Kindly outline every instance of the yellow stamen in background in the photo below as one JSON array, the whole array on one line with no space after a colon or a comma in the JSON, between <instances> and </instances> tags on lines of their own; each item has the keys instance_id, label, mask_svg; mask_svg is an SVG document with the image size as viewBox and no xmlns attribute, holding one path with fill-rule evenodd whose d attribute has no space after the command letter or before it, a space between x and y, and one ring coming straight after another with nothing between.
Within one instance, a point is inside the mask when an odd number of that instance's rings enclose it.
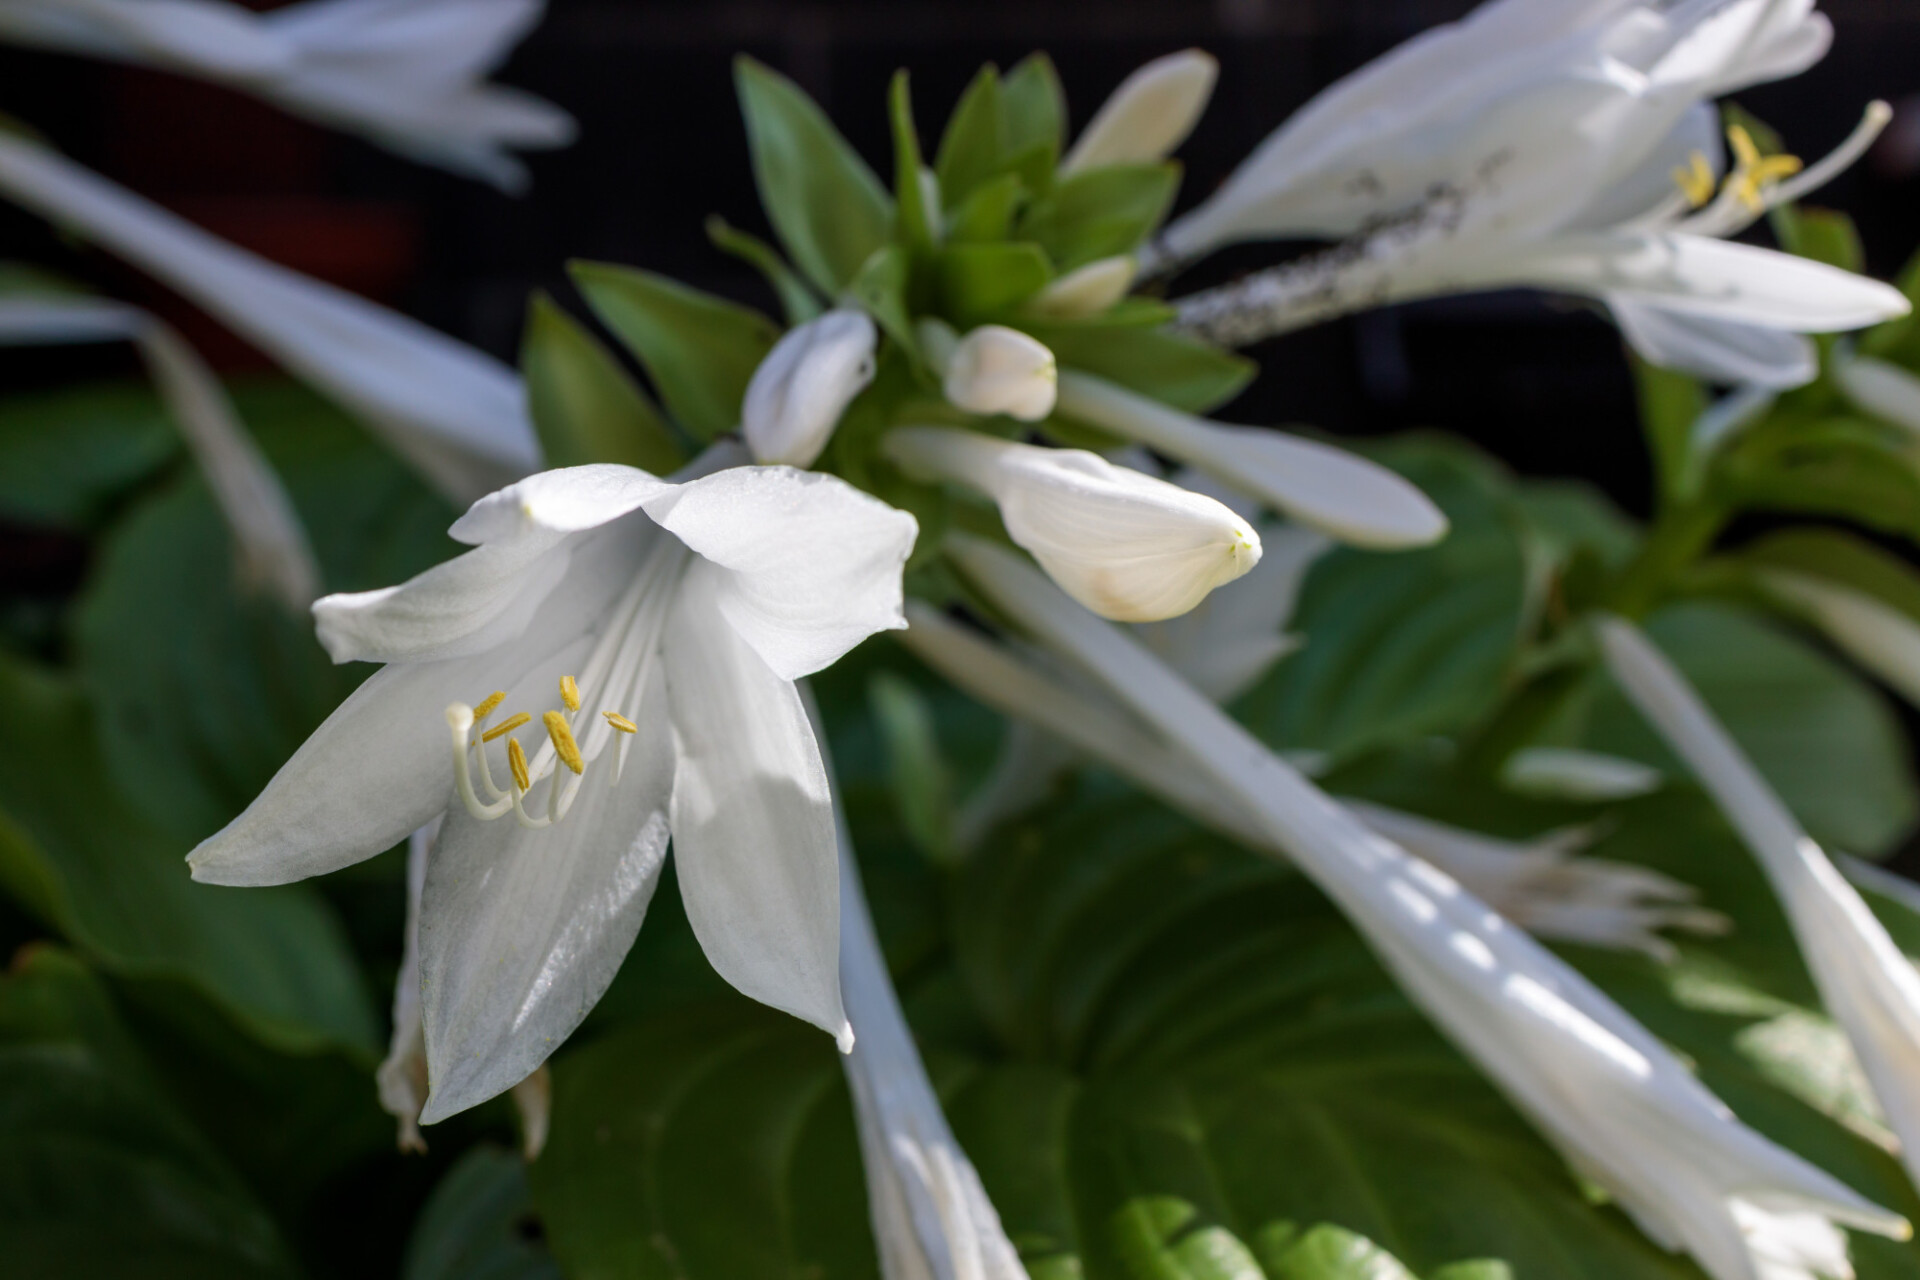
<instances>
[{"instance_id":1,"label":"yellow stamen in background","mask_svg":"<svg viewBox=\"0 0 1920 1280\"><path fill-rule=\"evenodd\" d=\"M612 729L625 734L638 734L637 725L624 716L612 711L602 711L603 717Z\"/></svg>"},{"instance_id":2,"label":"yellow stamen in background","mask_svg":"<svg viewBox=\"0 0 1920 1280\"><path fill-rule=\"evenodd\" d=\"M563 763L577 775L584 773L584 760L563 714L556 711L549 711L543 714L543 721L556 752Z\"/></svg>"},{"instance_id":3,"label":"yellow stamen in background","mask_svg":"<svg viewBox=\"0 0 1920 1280\"><path fill-rule=\"evenodd\" d=\"M1703 152L1696 150L1690 154L1688 165L1675 167L1672 171L1673 180L1693 207L1698 208L1711 201L1715 188L1715 180L1710 162Z\"/></svg>"},{"instance_id":4,"label":"yellow stamen in background","mask_svg":"<svg viewBox=\"0 0 1920 1280\"><path fill-rule=\"evenodd\" d=\"M472 710L475 720L483 719L498 707L505 699L507 695L505 691L495 691Z\"/></svg>"},{"instance_id":5,"label":"yellow stamen in background","mask_svg":"<svg viewBox=\"0 0 1920 1280\"><path fill-rule=\"evenodd\" d=\"M1727 179L1727 188L1751 212L1762 212L1766 207L1763 188L1801 171L1803 164L1798 157L1788 154L1763 155L1747 130L1738 124L1728 127L1727 138L1737 160L1734 169Z\"/></svg>"},{"instance_id":6,"label":"yellow stamen in background","mask_svg":"<svg viewBox=\"0 0 1920 1280\"><path fill-rule=\"evenodd\" d=\"M530 722L532 718L530 714L523 712L516 714L506 721L485 731L481 736L481 742L491 742L509 733Z\"/></svg>"},{"instance_id":7,"label":"yellow stamen in background","mask_svg":"<svg viewBox=\"0 0 1920 1280\"><path fill-rule=\"evenodd\" d=\"M577 685L573 676L569 675L564 675L560 678L559 687L562 700L569 712L577 712L581 706L581 701Z\"/></svg>"},{"instance_id":8,"label":"yellow stamen in background","mask_svg":"<svg viewBox=\"0 0 1920 1280\"><path fill-rule=\"evenodd\" d=\"M1739 170L1749 169L1758 164L1762 158L1760 150L1748 131L1742 125L1734 124L1727 128L1727 138L1735 156L1735 168Z\"/></svg>"},{"instance_id":9,"label":"yellow stamen in background","mask_svg":"<svg viewBox=\"0 0 1920 1280\"><path fill-rule=\"evenodd\" d=\"M510 739L508 745L508 760L514 783L522 794L530 790L531 782L526 758L518 739Z\"/></svg>"}]
</instances>

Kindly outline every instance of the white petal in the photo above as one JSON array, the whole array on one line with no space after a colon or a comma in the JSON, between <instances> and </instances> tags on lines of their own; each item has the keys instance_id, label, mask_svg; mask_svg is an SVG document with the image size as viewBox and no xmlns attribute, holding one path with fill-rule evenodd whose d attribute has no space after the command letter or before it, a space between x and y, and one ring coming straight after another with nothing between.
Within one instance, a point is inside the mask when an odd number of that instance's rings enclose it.
<instances>
[{"instance_id":1,"label":"white petal","mask_svg":"<svg viewBox=\"0 0 1920 1280\"><path fill-rule=\"evenodd\" d=\"M1818 358L1812 343L1800 334L1668 310L1625 297L1616 296L1605 299L1627 342L1649 363L1719 383L1784 391L1804 385L1818 376Z\"/></svg>"},{"instance_id":2,"label":"white petal","mask_svg":"<svg viewBox=\"0 0 1920 1280\"><path fill-rule=\"evenodd\" d=\"M1189 49L1152 60L1129 75L1096 112L1059 166L1063 174L1104 165L1157 161L1172 152L1188 136L1206 106L1219 71L1217 61L1202 50Z\"/></svg>"},{"instance_id":3,"label":"white petal","mask_svg":"<svg viewBox=\"0 0 1920 1280\"><path fill-rule=\"evenodd\" d=\"M1262 499L1292 518L1353 545L1385 550L1424 545L1445 536L1446 517L1417 487L1383 467L1332 446L1262 428L1224 426L1188 415L1089 375L1070 371L1060 375L1061 412L1146 444Z\"/></svg>"},{"instance_id":4,"label":"white petal","mask_svg":"<svg viewBox=\"0 0 1920 1280\"><path fill-rule=\"evenodd\" d=\"M428 1071L422 1018L419 963L419 917L430 851L442 824L438 816L409 836L406 883L406 908L402 957L392 1003L392 1024L388 1054L377 1069L375 1079L382 1108L398 1120L398 1148L406 1153L426 1150L419 1131L419 1118L428 1093Z\"/></svg>"},{"instance_id":5,"label":"white petal","mask_svg":"<svg viewBox=\"0 0 1920 1280\"><path fill-rule=\"evenodd\" d=\"M294 60L294 49L263 26L257 16L237 5L214 0L34 0L11 0L0 7L0 37L75 53L186 70L211 77L264 77L285 72Z\"/></svg>"},{"instance_id":6,"label":"white petal","mask_svg":"<svg viewBox=\"0 0 1920 1280\"><path fill-rule=\"evenodd\" d=\"M809 467L823 450L847 405L874 379L875 324L861 311L837 308L789 331L774 346L755 371L742 403L743 434L756 462Z\"/></svg>"},{"instance_id":7,"label":"white petal","mask_svg":"<svg viewBox=\"0 0 1920 1280\"><path fill-rule=\"evenodd\" d=\"M645 503L649 516L707 560L729 572L721 583L718 607L740 636L783 679L791 680L824 668L873 632L903 627L901 572L918 532L915 519L831 476L779 467L745 467L726 470L689 482Z\"/></svg>"},{"instance_id":8,"label":"white petal","mask_svg":"<svg viewBox=\"0 0 1920 1280\"><path fill-rule=\"evenodd\" d=\"M515 703L548 698L560 675L575 670L586 649L584 640L562 648L550 638L535 636L478 658L380 669L370 677L306 740L242 814L188 855L195 880L228 885L275 885L333 871L383 851L443 811L452 798L453 772L444 710L452 701L471 702L496 689L509 691Z\"/></svg>"},{"instance_id":9,"label":"white petal","mask_svg":"<svg viewBox=\"0 0 1920 1280\"><path fill-rule=\"evenodd\" d=\"M838 982L839 894L834 816L824 766L798 692L743 643L720 613L720 575L698 563L689 570L662 643L678 756L670 811L676 868L690 923L714 969L744 994L824 1028L847 1049L851 1040Z\"/></svg>"},{"instance_id":10,"label":"white petal","mask_svg":"<svg viewBox=\"0 0 1920 1280\"><path fill-rule=\"evenodd\" d=\"M431 1090L421 1122L431 1124L503 1092L525 1079L572 1033L609 986L640 928L666 856L673 747L658 679L643 702L645 717L616 780L610 752L589 763L571 809L553 826L529 831L509 816L490 822L476 819L461 806L452 807L431 859L421 917L421 973ZM544 792L537 782L528 808L544 810Z\"/></svg>"},{"instance_id":11,"label":"white petal","mask_svg":"<svg viewBox=\"0 0 1920 1280\"><path fill-rule=\"evenodd\" d=\"M0 130L0 193L115 253L191 299L304 379L358 415L453 497L464 502L537 467L540 455L517 374L495 359L395 312L279 266L217 238L41 146Z\"/></svg>"},{"instance_id":12,"label":"white petal","mask_svg":"<svg viewBox=\"0 0 1920 1280\"><path fill-rule=\"evenodd\" d=\"M1859 408L1907 431L1920 439L1920 378L1898 366L1873 357L1855 356L1836 359L1833 366L1834 376L1846 396Z\"/></svg>"},{"instance_id":13,"label":"white petal","mask_svg":"<svg viewBox=\"0 0 1920 1280\"><path fill-rule=\"evenodd\" d=\"M634 511L652 499L672 491L675 485L636 468L602 463L550 470L528 477L477 500L448 530L454 539L479 546L547 533L566 534L599 527Z\"/></svg>"}]
</instances>

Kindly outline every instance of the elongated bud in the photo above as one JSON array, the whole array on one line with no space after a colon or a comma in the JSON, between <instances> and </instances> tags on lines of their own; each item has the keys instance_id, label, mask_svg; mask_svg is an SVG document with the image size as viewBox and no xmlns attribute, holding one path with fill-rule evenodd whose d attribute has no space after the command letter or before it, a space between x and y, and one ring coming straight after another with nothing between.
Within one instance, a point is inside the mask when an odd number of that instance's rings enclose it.
<instances>
[{"instance_id":1,"label":"elongated bud","mask_svg":"<svg viewBox=\"0 0 1920 1280\"><path fill-rule=\"evenodd\" d=\"M1842 392L1857 407L1920 438L1920 379L1897 365L1872 357L1856 356L1834 360L1831 371Z\"/></svg>"},{"instance_id":2,"label":"elongated bud","mask_svg":"<svg viewBox=\"0 0 1920 1280\"><path fill-rule=\"evenodd\" d=\"M1767 591L1801 610L1838 647L1915 705L1920 705L1920 622L1866 593L1813 575L1785 570L1766 569L1758 575Z\"/></svg>"},{"instance_id":3,"label":"elongated bud","mask_svg":"<svg viewBox=\"0 0 1920 1280\"><path fill-rule=\"evenodd\" d=\"M923 346L943 375L943 392L950 403L968 412L984 415L1005 414L1022 421L1040 421L1052 412L1057 394L1058 372L1052 351L1025 333L999 325L980 326L955 342L943 325L922 325Z\"/></svg>"},{"instance_id":4,"label":"elongated bud","mask_svg":"<svg viewBox=\"0 0 1920 1280\"><path fill-rule=\"evenodd\" d=\"M1191 133L1210 97L1219 68L1213 56L1195 48L1157 58L1136 70L1112 93L1082 132L1060 167L1063 174L1104 165L1157 161L1172 152Z\"/></svg>"},{"instance_id":5,"label":"elongated bud","mask_svg":"<svg viewBox=\"0 0 1920 1280\"><path fill-rule=\"evenodd\" d=\"M1525 748L1516 753L1501 770L1500 781L1511 791L1540 798L1588 803L1624 800L1652 793L1663 786L1666 778L1659 770L1638 761L1583 749L1539 746Z\"/></svg>"},{"instance_id":6,"label":"elongated bud","mask_svg":"<svg viewBox=\"0 0 1920 1280\"><path fill-rule=\"evenodd\" d=\"M877 335L873 323L863 312L838 308L795 328L782 337L762 361L749 384L742 407L743 433L756 461L806 468L820 456L846 407L874 378Z\"/></svg>"},{"instance_id":7,"label":"elongated bud","mask_svg":"<svg viewBox=\"0 0 1920 1280\"><path fill-rule=\"evenodd\" d=\"M1243 575L1260 561L1261 543L1253 527L1218 501L1111 463L1086 451L1041 448L943 428L905 427L889 432L884 446L891 459L921 480L958 480L994 497L1012 540L1028 550L1061 588L1096 614L1119 621L1150 622L1186 613L1217 587Z\"/></svg>"},{"instance_id":8,"label":"elongated bud","mask_svg":"<svg viewBox=\"0 0 1920 1280\"><path fill-rule=\"evenodd\" d=\"M1054 280L1027 304L1026 310L1036 316L1058 319L1072 319L1096 315L1105 312L1124 297L1134 281L1137 271L1135 260L1129 255L1119 255L1090 262Z\"/></svg>"},{"instance_id":9,"label":"elongated bud","mask_svg":"<svg viewBox=\"0 0 1920 1280\"><path fill-rule=\"evenodd\" d=\"M1390 470L1338 448L1271 429L1227 426L1201 419L1087 374L1071 372L1060 376L1059 409L1064 414L1138 442L1177 459L1267 503L1284 514L1344 542L1373 549L1398 549L1429 544L1446 535L1447 517L1419 489Z\"/></svg>"}]
</instances>

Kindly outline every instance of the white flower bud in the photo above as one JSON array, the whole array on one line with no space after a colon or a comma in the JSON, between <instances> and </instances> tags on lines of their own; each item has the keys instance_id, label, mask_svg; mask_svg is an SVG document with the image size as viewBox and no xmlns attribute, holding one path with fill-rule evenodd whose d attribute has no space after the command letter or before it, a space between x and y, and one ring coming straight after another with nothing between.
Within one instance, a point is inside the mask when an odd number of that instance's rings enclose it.
<instances>
[{"instance_id":1,"label":"white flower bud","mask_svg":"<svg viewBox=\"0 0 1920 1280\"><path fill-rule=\"evenodd\" d=\"M1757 575L1768 592L1799 609L1839 648L1915 705L1920 705L1920 625L1910 616L1867 593L1827 579L1790 570L1764 569Z\"/></svg>"},{"instance_id":2,"label":"white flower bud","mask_svg":"<svg viewBox=\"0 0 1920 1280\"><path fill-rule=\"evenodd\" d=\"M743 434L756 461L806 468L821 454L847 405L874 379L877 332L869 317L858 310L836 309L792 329L779 340L757 368L745 394L742 410Z\"/></svg>"},{"instance_id":3,"label":"white flower bud","mask_svg":"<svg viewBox=\"0 0 1920 1280\"><path fill-rule=\"evenodd\" d=\"M1199 49L1190 49L1158 58L1137 69L1110 96L1087 125L1060 166L1062 174L1104 165L1158 161L1168 155L1188 136L1208 102L1219 69L1215 59Z\"/></svg>"},{"instance_id":4,"label":"white flower bud","mask_svg":"<svg viewBox=\"0 0 1920 1280\"><path fill-rule=\"evenodd\" d=\"M1090 262L1054 280L1027 304L1027 311L1036 316L1059 319L1071 319L1097 315L1108 310L1123 298L1134 281L1137 269L1134 259L1128 255L1119 255Z\"/></svg>"},{"instance_id":5,"label":"white flower bud","mask_svg":"<svg viewBox=\"0 0 1920 1280\"><path fill-rule=\"evenodd\" d=\"M1186 613L1217 587L1242 576L1259 562L1262 544L1252 526L1218 501L1111 463L1088 451L1040 448L952 429L907 426L890 432L884 445L889 457L918 479L961 481L994 497L1011 539L1031 553L1058 585L1076 600L1104 618L1132 622L1156 621Z\"/></svg>"},{"instance_id":6,"label":"white flower bud","mask_svg":"<svg viewBox=\"0 0 1920 1280\"><path fill-rule=\"evenodd\" d=\"M1590 803L1623 800L1649 794L1661 788L1666 780L1661 771L1641 762L1583 749L1540 746L1525 748L1515 753L1502 768L1500 780L1507 789L1532 797Z\"/></svg>"},{"instance_id":7,"label":"white flower bud","mask_svg":"<svg viewBox=\"0 0 1920 1280\"><path fill-rule=\"evenodd\" d=\"M1044 344L1017 330L997 325L984 325L973 330L955 344L945 364L943 388L947 401L968 412L984 415L1006 414L1022 421L1041 421L1052 412L1057 394L1058 375L1054 355Z\"/></svg>"}]
</instances>

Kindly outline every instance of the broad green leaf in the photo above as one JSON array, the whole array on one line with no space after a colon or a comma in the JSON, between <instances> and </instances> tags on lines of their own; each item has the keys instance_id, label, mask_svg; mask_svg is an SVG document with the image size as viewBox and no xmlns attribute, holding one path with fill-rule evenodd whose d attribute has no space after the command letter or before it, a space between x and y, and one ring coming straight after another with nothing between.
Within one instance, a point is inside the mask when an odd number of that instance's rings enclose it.
<instances>
[{"instance_id":1,"label":"broad green leaf","mask_svg":"<svg viewBox=\"0 0 1920 1280\"><path fill-rule=\"evenodd\" d=\"M595 337L556 304L543 290L532 297L520 357L530 410L549 468L600 462L621 463L661 475L670 474L685 461L685 454L657 409Z\"/></svg>"},{"instance_id":2,"label":"broad green leaf","mask_svg":"<svg viewBox=\"0 0 1920 1280\"><path fill-rule=\"evenodd\" d=\"M1857 230L1851 218L1841 211L1796 205L1777 206L1771 217L1771 225L1780 239L1781 247L1791 253L1851 272L1860 273L1865 270L1865 253Z\"/></svg>"},{"instance_id":3,"label":"broad green leaf","mask_svg":"<svg viewBox=\"0 0 1920 1280\"><path fill-rule=\"evenodd\" d=\"M904 352L917 356L918 346L905 294L909 279L909 265L906 251L897 245L888 245L876 251L855 277L848 291Z\"/></svg>"},{"instance_id":4,"label":"broad green leaf","mask_svg":"<svg viewBox=\"0 0 1920 1280\"><path fill-rule=\"evenodd\" d=\"M792 81L743 55L735 60L735 82L746 124L756 182L764 209L789 257L809 280L829 296L837 293L890 234L895 213L882 185L821 111Z\"/></svg>"},{"instance_id":5,"label":"broad green leaf","mask_svg":"<svg viewBox=\"0 0 1920 1280\"><path fill-rule=\"evenodd\" d=\"M877 726L886 745L894 794L900 806L902 823L924 854L936 863L949 863L955 858L951 777L940 751L929 703L908 680L892 672L877 674L869 683L869 698Z\"/></svg>"},{"instance_id":6,"label":"broad green leaf","mask_svg":"<svg viewBox=\"0 0 1920 1280\"><path fill-rule=\"evenodd\" d=\"M1020 327L1053 350L1060 365L1094 374L1188 412L1205 413L1231 400L1254 378L1258 368L1251 360L1194 339L1139 323L1144 310L1123 305L1107 315L1068 321L1020 320Z\"/></svg>"},{"instance_id":7,"label":"broad green leaf","mask_svg":"<svg viewBox=\"0 0 1920 1280\"><path fill-rule=\"evenodd\" d=\"M1053 64L1046 54L1037 52L1022 59L1002 80L999 96L1006 152L1015 154L1039 148L1050 154L1049 168L1063 150L1066 114L1065 94Z\"/></svg>"},{"instance_id":8,"label":"broad green leaf","mask_svg":"<svg viewBox=\"0 0 1920 1280\"><path fill-rule=\"evenodd\" d=\"M972 193L951 213L946 237L950 244L994 243L1005 240L1011 235L1014 217L1026 191L1017 175L1007 173L976 186Z\"/></svg>"},{"instance_id":9,"label":"broad green leaf","mask_svg":"<svg viewBox=\"0 0 1920 1280\"><path fill-rule=\"evenodd\" d=\"M526 1228L533 1223L525 1166L518 1156L484 1143L469 1150L446 1174L423 1209L406 1251L400 1280L560 1280L561 1271L536 1238L529 1238Z\"/></svg>"},{"instance_id":10,"label":"broad green leaf","mask_svg":"<svg viewBox=\"0 0 1920 1280\"><path fill-rule=\"evenodd\" d=\"M1132 251L1148 236L1166 214L1179 184L1180 167L1174 162L1150 164L1107 165L1075 173L1058 182L1048 194L1028 208L1020 221L1019 235L1040 242L1062 272L1094 260Z\"/></svg>"},{"instance_id":11,"label":"broad green leaf","mask_svg":"<svg viewBox=\"0 0 1920 1280\"><path fill-rule=\"evenodd\" d=\"M1835 517L1920 541L1920 468L1912 458L1910 438L1898 428L1857 417L1808 418L1777 413L1765 426L1764 434L1745 440L1716 467L1716 483L1729 502L1741 507Z\"/></svg>"},{"instance_id":12,"label":"broad green leaf","mask_svg":"<svg viewBox=\"0 0 1920 1280\"><path fill-rule=\"evenodd\" d=\"M938 307L962 331L991 319L1000 318L1044 288L1054 275L1046 255L1037 245L1025 242L951 245L939 251L934 262Z\"/></svg>"},{"instance_id":13,"label":"broad green leaf","mask_svg":"<svg viewBox=\"0 0 1920 1280\"><path fill-rule=\"evenodd\" d=\"M1920 622L1920 576L1909 563L1852 534L1832 529L1796 528L1770 534L1741 550L1741 560L1762 569L1777 568L1807 574L1865 593Z\"/></svg>"},{"instance_id":14,"label":"broad green leaf","mask_svg":"<svg viewBox=\"0 0 1920 1280\"><path fill-rule=\"evenodd\" d=\"M1656 366L1636 357L1631 362L1637 389L1642 426L1653 456L1662 499L1669 502L1687 499L1696 491L1699 482L1692 441L1693 426L1709 402L1703 385L1691 376Z\"/></svg>"},{"instance_id":15,"label":"broad green leaf","mask_svg":"<svg viewBox=\"0 0 1920 1280\"><path fill-rule=\"evenodd\" d=\"M779 297L788 325L797 326L817 317L823 309L818 297L771 245L757 237L733 227L716 214L708 218L705 227L709 238L715 246L759 270Z\"/></svg>"},{"instance_id":16,"label":"broad green leaf","mask_svg":"<svg viewBox=\"0 0 1920 1280\"><path fill-rule=\"evenodd\" d=\"M979 185L996 176L1004 145L1000 99L1001 85L997 69L990 64L982 68L965 91L950 116L937 153L935 167L943 202L951 208L963 205Z\"/></svg>"},{"instance_id":17,"label":"broad green leaf","mask_svg":"<svg viewBox=\"0 0 1920 1280\"><path fill-rule=\"evenodd\" d=\"M1718 604L1686 603L1665 607L1645 626L1817 840L1870 857L1887 850L1911 829L1920 808L1906 743L1893 710L1876 689L1822 652L1750 611ZM1676 776L1687 777L1683 767L1610 682L1598 680L1577 745L1656 764Z\"/></svg>"},{"instance_id":18,"label":"broad green leaf","mask_svg":"<svg viewBox=\"0 0 1920 1280\"><path fill-rule=\"evenodd\" d=\"M1310 571L1291 629L1305 637L1305 647L1282 662L1241 704L1247 722L1278 748L1322 750L1338 760L1372 748L1462 732L1490 713L1513 674L1527 601L1524 543L1506 494L1508 484L1485 458L1438 437L1404 437L1372 451L1374 458L1402 472L1440 505L1452 523L1448 537L1430 549L1385 553L1339 548Z\"/></svg>"},{"instance_id":19,"label":"broad green leaf","mask_svg":"<svg viewBox=\"0 0 1920 1280\"><path fill-rule=\"evenodd\" d=\"M609 264L575 262L569 265L574 281L601 320L639 359L675 422L698 440L708 441L737 427L746 386L780 331L760 313L691 288L655 273Z\"/></svg>"},{"instance_id":20,"label":"broad green leaf","mask_svg":"<svg viewBox=\"0 0 1920 1280\"><path fill-rule=\"evenodd\" d=\"M108 383L10 396L0 401L0 515L14 522L66 529L84 529L98 522L117 499L153 475L182 451L178 431L152 389L136 383Z\"/></svg>"}]
</instances>

